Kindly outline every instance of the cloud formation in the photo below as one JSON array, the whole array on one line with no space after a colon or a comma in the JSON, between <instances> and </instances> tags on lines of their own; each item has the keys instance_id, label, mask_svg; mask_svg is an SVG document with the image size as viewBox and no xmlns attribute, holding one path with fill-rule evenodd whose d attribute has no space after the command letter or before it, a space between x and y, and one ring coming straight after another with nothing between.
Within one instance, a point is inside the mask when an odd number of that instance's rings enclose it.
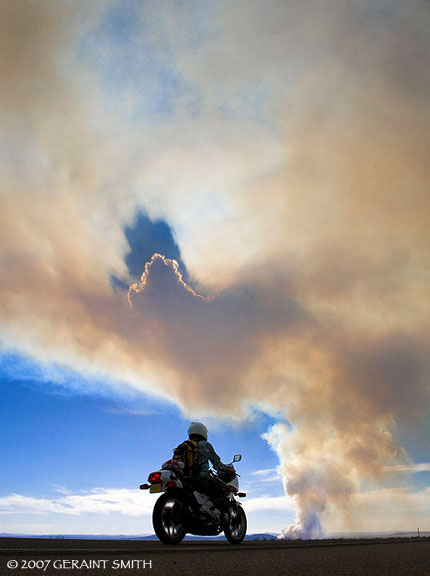
<instances>
[{"instance_id":1,"label":"cloud formation","mask_svg":"<svg viewBox=\"0 0 430 576\"><path fill-rule=\"evenodd\" d=\"M108 489L98 488L86 493L75 494L67 493L57 498L37 498L15 494L0 498L0 516L14 513L25 514L47 514L51 512L69 515L79 515L91 513L101 514L118 513L133 516L147 516L152 513L153 503L151 498L135 490L123 489Z\"/></svg>"},{"instance_id":2,"label":"cloud formation","mask_svg":"<svg viewBox=\"0 0 430 576\"><path fill-rule=\"evenodd\" d=\"M209 4L199 17L200 35L188 25L189 6L171 10L145 5L145 26L131 26L126 37L121 32L123 21L107 1L90 10L85 3L68 4L2 1L0 68L5 87L0 97L1 127L0 295L1 337L4 346L80 369L102 369L144 390L154 390L176 401L186 414L241 418L250 406L282 413L292 427L280 423L267 437L280 456L287 494L297 499L298 523L288 535L316 535L330 507L347 509L364 478L380 478L384 467L409 464L396 436L396 422L428 417L429 251L429 112L428 108L429 6L425 1L389 6L384 2L290 2ZM143 208L151 221L167 222L193 285L184 279L170 254L126 262L133 243L129 233L136 213ZM127 279L139 261L144 275L129 293L113 289L111 278ZM106 56L121 42L122 76ZM127 69L128 49L139 55L150 49L154 67L143 56ZM160 86L170 81L169 104L162 107Z\"/></svg>"}]
</instances>

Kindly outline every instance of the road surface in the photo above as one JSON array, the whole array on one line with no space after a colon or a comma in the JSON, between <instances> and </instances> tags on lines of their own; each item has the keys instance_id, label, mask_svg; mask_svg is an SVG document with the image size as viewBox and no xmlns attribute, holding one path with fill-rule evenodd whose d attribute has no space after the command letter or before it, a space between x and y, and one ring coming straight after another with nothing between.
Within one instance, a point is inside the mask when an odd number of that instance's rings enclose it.
<instances>
[{"instance_id":1,"label":"road surface","mask_svg":"<svg viewBox=\"0 0 430 576\"><path fill-rule=\"evenodd\" d=\"M226 542L213 541L185 542L177 546L167 546L155 541L121 540L26 539L0 538L0 574L11 576L70 576L79 574L87 576L135 576L139 575L164 576L208 576L233 575L260 576L264 575L279 576L430 576L430 538L355 540L295 541L250 541L234 547Z\"/></svg>"}]
</instances>

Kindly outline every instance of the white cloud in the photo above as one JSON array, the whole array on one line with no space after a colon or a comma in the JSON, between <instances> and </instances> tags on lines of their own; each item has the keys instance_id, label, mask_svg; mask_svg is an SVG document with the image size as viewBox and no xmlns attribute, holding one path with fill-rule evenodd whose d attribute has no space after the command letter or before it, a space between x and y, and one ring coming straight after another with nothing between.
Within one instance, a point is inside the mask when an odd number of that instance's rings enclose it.
<instances>
[{"instance_id":1,"label":"white cloud","mask_svg":"<svg viewBox=\"0 0 430 576\"><path fill-rule=\"evenodd\" d=\"M422 463L418 464L413 464L401 465L403 464L389 466L385 466L382 471L389 472L402 472L411 473L426 472L430 471L430 463Z\"/></svg>"},{"instance_id":2,"label":"white cloud","mask_svg":"<svg viewBox=\"0 0 430 576\"><path fill-rule=\"evenodd\" d=\"M252 472L251 475L260 477L271 476L275 475L280 476L278 468L270 468L268 469L263 469Z\"/></svg>"},{"instance_id":3,"label":"white cloud","mask_svg":"<svg viewBox=\"0 0 430 576\"><path fill-rule=\"evenodd\" d=\"M107 407L102 410L108 414L121 415L146 416L156 414L155 410L148 408L149 409L144 408L142 409L138 408L126 407Z\"/></svg>"},{"instance_id":4,"label":"white cloud","mask_svg":"<svg viewBox=\"0 0 430 576\"><path fill-rule=\"evenodd\" d=\"M146 492L132 489L104 488L96 488L90 491L78 493L61 493L59 497L45 498L14 494L0 498L0 532L45 533L139 534L152 532L151 515L156 498ZM418 526L422 531L430 530L430 486L420 491L412 492L405 488L381 489L362 492L357 495L353 508L346 517L342 517L335 511L327 510L324 521L325 532L351 531L372 532L415 530ZM288 496L273 497L266 495L240 500L249 519L249 532L259 532L264 531L279 532L293 521L296 511L296 506L293 498ZM42 524L41 517L45 518Z\"/></svg>"},{"instance_id":5,"label":"white cloud","mask_svg":"<svg viewBox=\"0 0 430 576\"><path fill-rule=\"evenodd\" d=\"M113 513L132 516L146 516L151 514L155 501L148 493L130 489L114 489L96 488L88 492L75 494L68 493L60 497L48 498L41 498L16 494L11 494L0 499L0 515L19 514L34 514L39 515L52 514L81 515L90 513L103 515Z\"/></svg>"},{"instance_id":6,"label":"white cloud","mask_svg":"<svg viewBox=\"0 0 430 576\"><path fill-rule=\"evenodd\" d=\"M34 534L149 534L153 532L151 521L152 510L157 498L145 492L131 489L116 489L96 488L91 491L73 494L60 486L59 496L44 498L15 494L11 494L0 499L0 532ZM248 533L265 532L279 532L288 517L292 522L295 512L294 502L288 497L271 497L267 495L262 497L248 498L241 501L248 517Z\"/></svg>"},{"instance_id":7,"label":"white cloud","mask_svg":"<svg viewBox=\"0 0 430 576\"><path fill-rule=\"evenodd\" d=\"M256 470L250 474L255 477L256 482L260 484L278 484L282 482L282 476L278 468L271 468L267 469Z\"/></svg>"},{"instance_id":8,"label":"white cloud","mask_svg":"<svg viewBox=\"0 0 430 576\"><path fill-rule=\"evenodd\" d=\"M250 498L242 502L244 509L248 512L259 512L265 510L277 510L275 511L284 510L290 512L294 512L296 508L294 501L291 497L286 496L276 497L262 496L260 497Z\"/></svg>"},{"instance_id":9,"label":"white cloud","mask_svg":"<svg viewBox=\"0 0 430 576\"><path fill-rule=\"evenodd\" d=\"M46 514L53 513L73 515L81 515L90 513L103 515L111 513L119 513L132 516L143 516L152 514L155 499L146 492L130 489L114 489L96 488L88 492L74 494L62 489L61 496L52 498L41 498L16 494L11 494L0 499L0 515L17 514ZM241 503L248 512L253 512L265 510L281 510L294 511L295 507L293 499L287 496L272 497L266 496L248 498Z\"/></svg>"}]
</instances>

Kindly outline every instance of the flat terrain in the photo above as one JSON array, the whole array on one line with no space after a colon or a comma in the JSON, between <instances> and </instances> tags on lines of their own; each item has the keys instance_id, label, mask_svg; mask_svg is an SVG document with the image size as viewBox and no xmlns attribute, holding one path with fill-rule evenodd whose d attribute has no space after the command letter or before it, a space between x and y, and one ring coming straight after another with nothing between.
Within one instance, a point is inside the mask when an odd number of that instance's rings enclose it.
<instances>
[{"instance_id":1,"label":"flat terrain","mask_svg":"<svg viewBox=\"0 0 430 576\"><path fill-rule=\"evenodd\" d=\"M214 541L184 542L177 546L167 546L155 541L119 540L92 540L0 538L0 574L12 576L43 574L51 576L82 574L96 576L144 574L182 576L218 576L222 574L256 576L264 575L279 576L430 576L430 538L404 538L361 540L283 541L252 541L233 546L225 542Z\"/></svg>"}]
</instances>

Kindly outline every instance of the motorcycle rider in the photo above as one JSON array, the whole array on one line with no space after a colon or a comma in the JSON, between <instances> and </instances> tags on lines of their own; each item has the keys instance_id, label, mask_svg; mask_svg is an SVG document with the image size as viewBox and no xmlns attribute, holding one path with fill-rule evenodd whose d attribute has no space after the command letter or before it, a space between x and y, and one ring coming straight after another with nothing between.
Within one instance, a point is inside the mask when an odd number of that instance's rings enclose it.
<instances>
[{"instance_id":1,"label":"motorcycle rider","mask_svg":"<svg viewBox=\"0 0 430 576\"><path fill-rule=\"evenodd\" d=\"M209 472L209 461L211 462L216 471L228 481L235 472L234 468L223 463L211 444L208 441L208 429L202 422L192 422L188 429L189 440L197 442L198 460L198 470L192 481L193 485L196 490L209 496L216 507L223 509L226 502L226 496L230 493L226 483Z\"/></svg>"}]
</instances>

